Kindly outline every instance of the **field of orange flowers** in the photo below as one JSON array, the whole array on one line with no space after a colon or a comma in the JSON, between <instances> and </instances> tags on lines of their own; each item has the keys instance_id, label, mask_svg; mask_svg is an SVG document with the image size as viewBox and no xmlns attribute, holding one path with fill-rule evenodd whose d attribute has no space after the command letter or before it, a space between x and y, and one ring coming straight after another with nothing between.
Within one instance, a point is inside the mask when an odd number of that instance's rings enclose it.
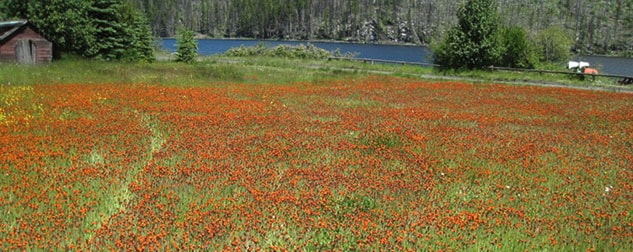
<instances>
[{"instance_id":1,"label":"field of orange flowers","mask_svg":"<svg viewBox=\"0 0 633 252\"><path fill-rule=\"evenodd\" d=\"M633 94L491 84L439 83L384 77L369 77L359 80L344 80L286 85L237 83L179 87L137 84L55 84L0 87L0 250L28 249L187 250L191 249L356 250L540 250L544 249L633 250Z\"/></svg>"}]
</instances>

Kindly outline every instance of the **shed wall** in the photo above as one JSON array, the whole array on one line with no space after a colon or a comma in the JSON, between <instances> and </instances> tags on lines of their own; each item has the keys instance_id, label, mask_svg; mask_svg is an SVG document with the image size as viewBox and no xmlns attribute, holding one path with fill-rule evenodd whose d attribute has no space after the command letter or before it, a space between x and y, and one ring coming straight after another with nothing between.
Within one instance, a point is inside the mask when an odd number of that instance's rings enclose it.
<instances>
[{"instance_id":1,"label":"shed wall","mask_svg":"<svg viewBox=\"0 0 633 252\"><path fill-rule=\"evenodd\" d=\"M27 27L4 43L0 45L0 61L5 62L16 62L15 46L18 40L23 39L28 39L33 41L36 45L37 49L36 54L37 54L36 63L47 63L52 61L53 54L52 49L52 43L48 41L42 36L29 27Z\"/></svg>"}]
</instances>

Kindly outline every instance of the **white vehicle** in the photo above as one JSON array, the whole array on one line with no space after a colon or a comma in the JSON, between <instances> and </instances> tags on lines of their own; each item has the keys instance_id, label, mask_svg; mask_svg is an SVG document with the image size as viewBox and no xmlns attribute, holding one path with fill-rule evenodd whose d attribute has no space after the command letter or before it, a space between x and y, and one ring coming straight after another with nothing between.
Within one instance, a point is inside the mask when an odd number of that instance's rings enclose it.
<instances>
[{"instance_id":1,"label":"white vehicle","mask_svg":"<svg viewBox=\"0 0 633 252\"><path fill-rule=\"evenodd\" d=\"M582 69L590 66L591 65L587 62L580 61L580 62L573 61L569 61L568 64L568 69Z\"/></svg>"}]
</instances>

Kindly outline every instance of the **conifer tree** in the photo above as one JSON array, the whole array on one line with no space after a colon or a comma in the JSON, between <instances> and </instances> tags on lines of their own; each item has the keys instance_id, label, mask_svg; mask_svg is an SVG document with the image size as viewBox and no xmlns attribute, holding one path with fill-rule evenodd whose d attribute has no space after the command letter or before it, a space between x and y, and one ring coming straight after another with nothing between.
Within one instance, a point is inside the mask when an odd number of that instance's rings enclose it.
<instances>
[{"instance_id":1,"label":"conifer tree","mask_svg":"<svg viewBox=\"0 0 633 252\"><path fill-rule=\"evenodd\" d=\"M92 19L92 23L95 30L94 34L96 42L93 46L92 51L94 57L109 60L122 58L125 51L128 46L126 42L128 42L126 37L130 35L130 30L126 23L122 21L121 8L122 10L120 1L114 0L95 0L90 9L89 15Z\"/></svg>"},{"instance_id":2,"label":"conifer tree","mask_svg":"<svg viewBox=\"0 0 633 252\"><path fill-rule=\"evenodd\" d=\"M176 61L180 62L191 63L196 59L197 53L198 48L196 39L193 31L182 28L179 32L177 39Z\"/></svg>"},{"instance_id":3,"label":"conifer tree","mask_svg":"<svg viewBox=\"0 0 633 252\"><path fill-rule=\"evenodd\" d=\"M155 60L153 47L154 43L152 32L146 17L142 15L138 14L132 16L132 41L134 50L128 50L128 58L134 60L139 60L144 61L151 62Z\"/></svg>"},{"instance_id":4,"label":"conifer tree","mask_svg":"<svg viewBox=\"0 0 633 252\"><path fill-rule=\"evenodd\" d=\"M151 61L153 57L152 40L152 35L149 26L144 17L130 6L125 4L119 0L94 0L90 13L95 31L94 35L97 42L93 49L94 53L94 57L109 60L118 59L136 61L142 60Z\"/></svg>"}]
</instances>

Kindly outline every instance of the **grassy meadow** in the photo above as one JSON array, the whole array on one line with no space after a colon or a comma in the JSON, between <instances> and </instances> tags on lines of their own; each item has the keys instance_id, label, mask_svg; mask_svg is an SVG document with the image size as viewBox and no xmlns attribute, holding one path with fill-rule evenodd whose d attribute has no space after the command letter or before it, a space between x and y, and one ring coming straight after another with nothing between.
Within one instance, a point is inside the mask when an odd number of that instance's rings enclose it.
<instances>
[{"instance_id":1,"label":"grassy meadow","mask_svg":"<svg viewBox=\"0 0 633 252\"><path fill-rule=\"evenodd\" d=\"M627 93L501 84L483 80L477 83L422 79L414 76L438 74L431 69L340 62L296 61L277 59L212 58L192 65L165 62L134 64L65 60L46 66L0 65L0 250L337 250L546 251L631 251L633 246L633 93Z\"/></svg>"}]
</instances>

